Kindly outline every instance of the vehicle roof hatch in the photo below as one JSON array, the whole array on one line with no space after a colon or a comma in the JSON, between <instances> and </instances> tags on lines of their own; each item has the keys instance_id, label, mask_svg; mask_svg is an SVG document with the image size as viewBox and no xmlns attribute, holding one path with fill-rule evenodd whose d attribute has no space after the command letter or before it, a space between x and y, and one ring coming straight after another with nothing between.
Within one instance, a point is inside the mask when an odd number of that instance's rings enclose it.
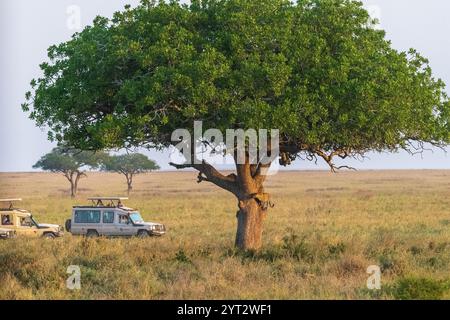
<instances>
[{"instance_id":1,"label":"vehicle roof hatch","mask_svg":"<svg viewBox=\"0 0 450 320\"><path fill-rule=\"evenodd\" d=\"M87 199L92 201L92 202L95 207L119 207L117 208L123 207L122 201L124 200L128 200L128 198L126 197L91 197Z\"/></svg>"},{"instance_id":2,"label":"vehicle roof hatch","mask_svg":"<svg viewBox=\"0 0 450 320\"><path fill-rule=\"evenodd\" d=\"M23 200L20 198L12 198L10 199L0 199L0 207L3 207L2 203L6 203L10 204L8 205L8 209L13 209L14 205L14 202L19 202Z\"/></svg>"}]
</instances>

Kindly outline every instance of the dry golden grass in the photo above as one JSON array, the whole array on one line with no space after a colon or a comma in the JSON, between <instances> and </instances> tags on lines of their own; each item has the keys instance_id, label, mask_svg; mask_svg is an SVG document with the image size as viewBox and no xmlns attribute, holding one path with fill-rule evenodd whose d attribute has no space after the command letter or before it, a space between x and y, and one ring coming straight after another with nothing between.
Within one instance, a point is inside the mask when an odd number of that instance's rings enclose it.
<instances>
[{"instance_id":1,"label":"dry golden grass","mask_svg":"<svg viewBox=\"0 0 450 320\"><path fill-rule=\"evenodd\" d=\"M86 239L68 234L62 239L47 241L40 239L19 239L0 242L0 299L289 299L350 299L427 297L450 298L450 171L367 171L332 174L327 172L282 172L268 179L267 187L276 205L270 212L265 223L264 248L256 254L238 252L233 249L237 202L232 196L208 183L196 184L195 172L153 173L137 177L132 195L127 204L140 209L145 219L165 223L169 230L165 237L146 239ZM78 199L70 200L67 181L60 175L44 173L2 173L0 177L0 197L24 197L22 206L32 211L39 221L62 224L70 215L72 205L85 203L88 196L123 195L126 187L121 175L90 173L88 178L81 181ZM367 270L368 265L379 265L382 269L383 290L376 292L366 290ZM65 289L66 269L70 265L80 265L82 272L82 288L79 292Z\"/></svg>"}]
</instances>

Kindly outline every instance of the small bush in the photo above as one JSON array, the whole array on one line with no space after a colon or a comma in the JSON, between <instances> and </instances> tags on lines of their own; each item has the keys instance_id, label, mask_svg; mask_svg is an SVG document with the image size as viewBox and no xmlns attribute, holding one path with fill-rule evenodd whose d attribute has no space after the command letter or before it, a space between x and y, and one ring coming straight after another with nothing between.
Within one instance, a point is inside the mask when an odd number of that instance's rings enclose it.
<instances>
[{"instance_id":1,"label":"small bush","mask_svg":"<svg viewBox=\"0 0 450 320\"><path fill-rule=\"evenodd\" d=\"M448 286L445 282L432 279L428 278L420 278L411 277L407 278L403 278L397 281L394 285L389 288L390 294L394 296L394 298L401 300L437 300L442 299L444 293L448 290Z\"/></svg>"},{"instance_id":2,"label":"small bush","mask_svg":"<svg viewBox=\"0 0 450 320\"><path fill-rule=\"evenodd\" d=\"M289 234L283 238L283 244L282 248L284 249L289 256L298 260L305 260L309 261L313 260L313 255L311 250L308 244L306 243L304 238L300 239L297 235L293 234Z\"/></svg>"},{"instance_id":3,"label":"small bush","mask_svg":"<svg viewBox=\"0 0 450 320\"><path fill-rule=\"evenodd\" d=\"M395 265L396 265L395 261L391 256L387 255L381 255L379 258L379 262L382 273L383 272L394 269Z\"/></svg>"},{"instance_id":4,"label":"small bush","mask_svg":"<svg viewBox=\"0 0 450 320\"><path fill-rule=\"evenodd\" d=\"M176 254L175 256L175 260L181 263L192 263L191 259L188 257L184 251L185 250L180 249Z\"/></svg>"},{"instance_id":5,"label":"small bush","mask_svg":"<svg viewBox=\"0 0 450 320\"><path fill-rule=\"evenodd\" d=\"M380 266L382 273L387 273L394 274L398 275L403 273L404 266L401 263L398 259L393 256L395 255L388 253L390 254L383 254L378 257L379 263L378 265Z\"/></svg>"},{"instance_id":6,"label":"small bush","mask_svg":"<svg viewBox=\"0 0 450 320\"><path fill-rule=\"evenodd\" d=\"M422 253L423 251L423 249L417 246L413 246L408 250L410 251L412 255L418 255Z\"/></svg>"},{"instance_id":7,"label":"small bush","mask_svg":"<svg viewBox=\"0 0 450 320\"><path fill-rule=\"evenodd\" d=\"M340 242L335 245L329 245L328 248L328 252L331 257L337 257L341 255L345 252L346 248L346 246L344 243Z\"/></svg>"}]
</instances>

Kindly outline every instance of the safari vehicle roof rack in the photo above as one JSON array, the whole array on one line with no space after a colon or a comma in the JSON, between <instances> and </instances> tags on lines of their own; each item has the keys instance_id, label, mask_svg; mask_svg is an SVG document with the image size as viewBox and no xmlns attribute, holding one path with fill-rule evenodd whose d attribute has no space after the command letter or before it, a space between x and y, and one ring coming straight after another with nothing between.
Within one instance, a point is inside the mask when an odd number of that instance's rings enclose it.
<instances>
[{"instance_id":1,"label":"safari vehicle roof rack","mask_svg":"<svg viewBox=\"0 0 450 320\"><path fill-rule=\"evenodd\" d=\"M122 200L128 200L128 198L126 197L91 197L87 199L91 201L92 201L94 207L123 207Z\"/></svg>"},{"instance_id":2,"label":"safari vehicle roof rack","mask_svg":"<svg viewBox=\"0 0 450 320\"><path fill-rule=\"evenodd\" d=\"M20 198L12 198L10 199L0 199L0 203L0 207L2 206L1 204L4 203L9 203L8 211L9 210L13 209L13 203L15 202L19 202L23 200Z\"/></svg>"}]
</instances>

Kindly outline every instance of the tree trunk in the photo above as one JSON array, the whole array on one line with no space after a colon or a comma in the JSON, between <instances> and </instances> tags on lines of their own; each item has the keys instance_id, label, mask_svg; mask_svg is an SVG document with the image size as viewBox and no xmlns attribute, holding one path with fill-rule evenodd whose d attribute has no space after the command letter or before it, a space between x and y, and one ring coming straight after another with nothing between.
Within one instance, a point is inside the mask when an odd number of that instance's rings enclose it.
<instances>
[{"instance_id":1,"label":"tree trunk","mask_svg":"<svg viewBox=\"0 0 450 320\"><path fill-rule=\"evenodd\" d=\"M262 244L263 221L265 220L266 212L256 200L256 199L239 200L239 210L237 213L237 229L235 245L240 249L247 250L257 250L261 248Z\"/></svg>"},{"instance_id":2,"label":"tree trunk","mask_svg":"<svg viewBox=\"0 0 450 320\"><path fill-rule=\"evenodd\" d=\"M70 183L71 187L71 197L74 198L75 198L77 194L78 184L79 180L85 175L83 172L78 171L74 171L68 170L63 173L66 178Z\"/></svg>"},{"instance_id":3,"label":"tree trunk","mask_svg":"<svg viewBox=\"0 0 450 320\"><path fill-rule=\"evenodd\" d=\"M266 177L259 174L258 166L252 165L248 163L237 165L237 183L238 189L237 196L239 200L238 206L239 210L237 213L237 228L235 244L237 248L245 250L260 250L262 243L263 223L267 214L267 210L269 202L269 195L264 192L263 184Z\"/></svg>"},{"instance_id":4,"label":"tree trunk","mask_svg":"<svg viewBox=\"0 0 450 320\"><path fill-rule=\"evenodd\" d=\"M76 197L78 190L78 188L79 180L84 176L86 175L82 172L77 171L76 174L75 183L74 181L73 190L73 196L71 197Z\"/></svg>"},{"instance_id":5,"label":"tree trunk","mask_svg":"<svg viewBox=\"0 0 450 320\"><path fill-rule=\"evenodd\" d=\"M78 181L76 181L74 185L74 192L73 197L76 197L77 196L78 188Z\"/></svg>"},{"instance_id":6,"label":"tree trunk","mask_svg":"<svg viewBox=\"0 0 450 320\"><path fill-rule=\"evenodd\" d=\"M75 182L72 180L70 180L71 188L71 198L75 198L76 196L76 189Z\"/></svg>"},{"instance_id":7,"label":"tree trunk","mask_svg":"<svg viewBox=\"0 0 450 320\"><path fill-rule=\"evenodd\" d=\"M125 174L127 181L127 192L128 196L129 196L133 188L132 187L133 179L133 175L131 174Z\"/></svg>"}]
</instances>

